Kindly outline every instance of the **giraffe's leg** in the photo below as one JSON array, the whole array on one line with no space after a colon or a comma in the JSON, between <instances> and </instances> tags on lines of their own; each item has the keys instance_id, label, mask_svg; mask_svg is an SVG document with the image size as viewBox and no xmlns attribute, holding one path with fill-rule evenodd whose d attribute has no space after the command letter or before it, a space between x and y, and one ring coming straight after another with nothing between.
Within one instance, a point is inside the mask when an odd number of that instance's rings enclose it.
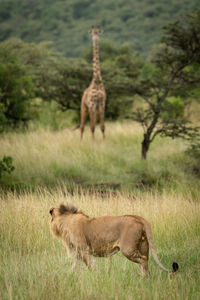
<instances>
[{"instance_id":1,"label":"giraffe's leg","mask_svg":"<svg viewBox=\"0 0 200 300\"><path fill-rule=\"evenodd\" d=\"M91 110L90 111L90 125L92 136L92 140L94 140L94 136L96 121L97 117L96 116L96 112L95 112Z\"/></svg>"},{"instance_id":2,"label":"giraffe's leg","mask_svg":"<svg viewBox=\"0 0 200 300\"><path fill-rule=\"evenodd\" d=\"M103 138L104 140L105 138L105 130L104 119L105 111L105 107L102 107L100 110L100 114L99 112L100 116L100 127L102 132Z\"/></svg>"},{"instance_id":3,"label":"giraffe's leg","mask_svg":"<svg viewBox=\"0 0 200 300\"><path fill-rule=\"evenodd\" d=\"M85 103L82 103L81 108L81 122L80 126L81 136L81 141L83 137L84 128L84 126L87 116L87 109L85 105L83 104Z\"/></svg>"}]
</instances>

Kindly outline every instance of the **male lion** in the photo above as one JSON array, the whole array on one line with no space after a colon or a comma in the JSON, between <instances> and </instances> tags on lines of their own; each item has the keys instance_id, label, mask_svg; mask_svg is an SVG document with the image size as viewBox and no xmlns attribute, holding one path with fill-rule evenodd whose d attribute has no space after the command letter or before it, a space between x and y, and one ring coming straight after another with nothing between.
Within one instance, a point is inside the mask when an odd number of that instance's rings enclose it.
<instances>
[{"instance_id":1,"label":"male lion","mask_svg":"<svg viewBox=\"0 0 200 300\"><path fill-rule=\"evenodd\" d=\"M63 241L66 246L69 255L71 255L76 259L81 259L90 268L93 264L92 256L101 257L111 256L112 255L119 251L128 259L140 265L143 273L149 274L148 265L149 247L151 248L152 254L155 261L159 267L168 272L176 272L178 269L178 264L173 262L172 271L166 268L160 263L155 249L153 237L150 224L142 217L133 215L115 216L105 216L96 218L92 218L87 216L72 205L66 205L61 204L59 208L53 208L49 211L52 217L50 225L53 233Z\"/></svg>"}]
</instances>

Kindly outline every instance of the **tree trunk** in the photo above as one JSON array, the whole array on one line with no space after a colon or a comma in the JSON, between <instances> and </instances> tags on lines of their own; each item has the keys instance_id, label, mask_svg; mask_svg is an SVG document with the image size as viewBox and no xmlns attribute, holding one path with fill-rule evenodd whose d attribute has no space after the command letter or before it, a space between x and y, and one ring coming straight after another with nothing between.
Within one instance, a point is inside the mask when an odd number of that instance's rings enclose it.
<instances>
[{"instance_id":1,"label":"tree trunk","mask_svg":"<svg viewBox=\"0 0 200 300\"><path fill-rule=\"evenodd\" d=\"M144 134L144 138L142 142L142 149L141 156L142 154L142 159L146 159L147 157L147 153L149 149L150 144L150 140L147 134Z\"/></svg>"}]
</instances>

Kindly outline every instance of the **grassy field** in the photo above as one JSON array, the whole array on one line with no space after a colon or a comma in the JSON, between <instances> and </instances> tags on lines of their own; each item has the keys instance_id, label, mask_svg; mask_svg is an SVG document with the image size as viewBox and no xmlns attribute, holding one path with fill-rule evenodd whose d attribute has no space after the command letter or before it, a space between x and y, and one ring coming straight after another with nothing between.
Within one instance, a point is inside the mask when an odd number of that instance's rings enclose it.
<instances>
[{"instance_id":1,"label":"grassy field","mask_svg":"<svg viewBox=\"0 0 200 300\"><path fill-rule=\"evenodd\" d=\"M107 124L107 139L103 143L98 129L95 143L91 143L88 128L81 145L79 139L79 132L66 129L57 133L46 130L23 133L10 133L0 138L0 155L6 154L13 157L16 169L11 175L7 175L1 180L0 241L0 299L122 299L200 299L199 259L200 227L199 179L193 168L194 163L185 153L186 145L182 140L157 139L150 150L147 162L141 162L140 157L141 129L131 123ZM61 203L72 203L91 216L133 214L141 215L151 222L159 258L166 267L170 268L173 261L178 261L180 269L175 275L170 275L159 269L151 256L149 266L151 274L150 278L141 277L137 265L128 261L119 253L109 259L97 258L97 269L91 272L84 266L80 265L72 272L71 263L61 242L51 235L49 228L49 209Z\"/></svg>"},{"instance_id":2,"label":"grassy field","mask_svg":"<svg viewBox=\"0 0 200 300\"><path fill-rule=\"evenodd\" d=\"M107 125L106 133L107 139L103 142L99 128L97 128L96 137L96 141L92 144L89 128L86 128L84 139L80 144L80 135L79 130L73 131L69 129L65 129L61 131L39 130L31 132L21 133L10 133L0 138L0 157L5 154L13 157L14 163L16 170L10 175L4 177L0 184L6 188L14 188L15 190L30 189L34 190L39 185L45 187L53 188L62 183L67 186L70 191L76 188L101 190L114 189L125 191L132 191L152 189L161 190L163 189L174 190L184 193L190 190L194 197L198 198L199 176L194 171L194 163L189 156L185 155L186 143L180 140L164 139L158 138L151 146L148 156L148 161L142 161L140 151L141 151L142 131L140 127L132 123L112 123Z\"/></svg>"}]
</instances>

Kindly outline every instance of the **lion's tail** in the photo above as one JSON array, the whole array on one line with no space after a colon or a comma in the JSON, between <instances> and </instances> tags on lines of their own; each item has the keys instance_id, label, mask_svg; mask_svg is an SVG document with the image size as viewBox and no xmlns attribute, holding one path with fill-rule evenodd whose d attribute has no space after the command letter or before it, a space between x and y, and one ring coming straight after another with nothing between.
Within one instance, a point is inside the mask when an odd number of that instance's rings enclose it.
<instances>
[{"instance_id":1,"label":"lion's tail","mask_svg":"<svg viewBox=\"0 0 200 300\"><path fill-rule=\"evenodd\" d=\"M148 242L149 242L149 246L152 252L152 255L155 261L161 269L162 269L167 272L175 272L177 271L179 267L177 263L175 262L173 262L172 266L172 270L165 268L161 263L158 258L155 246L152 232L151 227L151 226L147 221L143 219L142 221L143 221L144 228L146 233Z\"/></svg>"}]
</instances>

